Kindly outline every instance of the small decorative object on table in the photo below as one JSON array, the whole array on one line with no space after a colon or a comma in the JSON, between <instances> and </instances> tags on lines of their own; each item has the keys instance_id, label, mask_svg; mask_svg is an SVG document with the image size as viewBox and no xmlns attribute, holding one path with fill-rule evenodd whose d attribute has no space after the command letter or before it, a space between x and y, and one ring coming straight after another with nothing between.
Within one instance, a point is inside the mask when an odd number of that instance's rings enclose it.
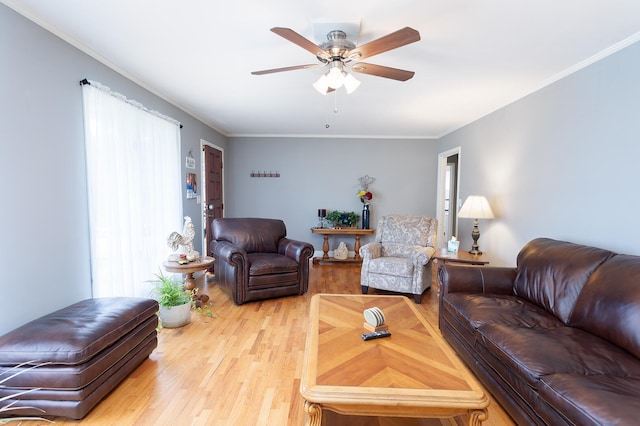
<instances>
[{"instance_id":1,"label":"small decorative object on table","mask_svg":"<svg viewBox=\"0 0 640 426\"><path fill-rule=\"evenodd\" d=\"M380 308L376 307L365 309L363 313L365 321L363 325L365 329L375 332L379 331L388 330L388 327L385 323L385 317L383 313Z\"/></svg>"},{"instance_id":2,"label":"small decorative object on table","mask_svg":"<svg viewBox=\"0 0 640 426\"><path fill-rule=\"evenodd\" d=\"M361 190L356 194L359 198L363 205L362 220L362 229L369 229L370 225L370 202L373 196L371 192L368 189L369 185L375 182L375 178L366 175L358 179Z\"/></svg>"},{"instance_id":3,"label":"small decorative object on table","mask_svg":"<svg viewBox=\"0 0 640 426\"><path fill-rule=\"evenodd\" d=\"M334 258L340 260L346 260L348 257L348 250L346 245L345 242L340 242L338 248L334 250Z\"/></svg>"},{"instance_id":4,"label":"small decorative object on table","mask_svg":"<svg viewBox=\"0 0 640 426\"><path fill-rule=\"evenodd\" d=\"M326 222L327 210L325 209L318 209L318 223L317 228L326 228Z\"/></svg>"},{"instance_id":5,"label":"small decorative object on table","mask_svg":"<svg viewBox=\"0 0 640 426\"><path fill-rule=\"evenodd\" d=\"M452 236L450 241L448 241L447 247L447 251L453 253L457 253L459 248L459 240L458 242L455 236Z\"/></svg>"},{"instance_id":6,"label":"small decorative object on table","mask_svg":"<svg viewBox=\"0 0 640 426\"><path fill-rule=\"evenodd\" d=\"M199 253L195 251L193 242L195 235L195 228L190 217L188 216L184 216L185 222L184 222L182 234L173 231L167 238L167 245L174 251L183 246L184 260L192 261L199 257ZM175 261L179 261L180 256L176 255L172 255L168 260Z\"/></svg>"}]
</instances>

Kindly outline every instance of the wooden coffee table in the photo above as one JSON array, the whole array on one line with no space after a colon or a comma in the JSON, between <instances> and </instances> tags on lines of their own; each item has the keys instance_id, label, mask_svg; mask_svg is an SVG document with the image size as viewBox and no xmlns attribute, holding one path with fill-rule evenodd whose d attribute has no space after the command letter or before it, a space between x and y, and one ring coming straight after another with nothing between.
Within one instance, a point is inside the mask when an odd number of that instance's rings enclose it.
<instances>
[{"instance_id":1,"label":"wooden coffee table","mask_svg":"<svg viewBox=\"0 0 640 426\"><path fill-rule=\"evenodd\" d=\"M439 334L423 317L408 298L401 296L316 294L311 299L310 320L301 380L300 392L305 401L306 425L320 426L322 422L322 410L328 410L347 415L427 418L446 418L464 416L468 425L479 425L487 419L489 400L480 384L448 346ZM365 333L363 310L375 306L379 307L385 315L391 336L387 338L363 341L360 334Z\"/></svg>"}]
</instances>

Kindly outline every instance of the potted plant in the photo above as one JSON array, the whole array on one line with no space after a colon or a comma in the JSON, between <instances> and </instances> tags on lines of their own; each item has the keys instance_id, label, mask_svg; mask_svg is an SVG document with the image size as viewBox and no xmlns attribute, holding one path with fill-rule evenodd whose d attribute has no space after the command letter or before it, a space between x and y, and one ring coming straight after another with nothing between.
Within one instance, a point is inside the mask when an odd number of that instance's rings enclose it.
<instances>
[{"instance_id":1,"label":"potted plant","mask_svg":"<svg viewBox=\"0 0 640 426\"><path fill-rule=\"evenodd\" d=\"M152 281L155 285L153 293L160 306L160 310L159 315L162 326L166 328L176 328L181 327L189 323L191 319L191 309L193 292L189 290L185 290L182 281L173 277L166 276L161 272L155 275L157 279Z\"/></svg>"},{"instance_id":2,"label":"potted plant","mask_svg":"<svg viewBox=\"0 0 640 426\"><path fill-rule=\"evenodd\" d=\"M330 212L327 216L327 220L333 223L334 227L354 227L360 217L359 215L352 211L351 212L334 210Z\"/></svg>"}]
</instances>

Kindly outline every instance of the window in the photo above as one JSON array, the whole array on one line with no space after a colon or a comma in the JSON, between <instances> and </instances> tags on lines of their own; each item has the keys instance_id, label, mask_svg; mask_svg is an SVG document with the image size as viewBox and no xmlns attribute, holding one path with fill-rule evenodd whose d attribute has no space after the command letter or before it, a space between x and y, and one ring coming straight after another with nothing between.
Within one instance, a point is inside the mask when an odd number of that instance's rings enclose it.
<instances>
[{"instance_id":1,"label":"window","mask_svg":"<svg viewBox=\"0 0 640 426\"><path fill-rule=\"evenodd\" d=\"M93 297L125 296L148 297L151 290L150 280L170 253L166 240L169 233L182 227L182 211L180 153L180 122L151 111L98 83L83 81L83 94L90 236Z\"/></svg>"}]
</instances>

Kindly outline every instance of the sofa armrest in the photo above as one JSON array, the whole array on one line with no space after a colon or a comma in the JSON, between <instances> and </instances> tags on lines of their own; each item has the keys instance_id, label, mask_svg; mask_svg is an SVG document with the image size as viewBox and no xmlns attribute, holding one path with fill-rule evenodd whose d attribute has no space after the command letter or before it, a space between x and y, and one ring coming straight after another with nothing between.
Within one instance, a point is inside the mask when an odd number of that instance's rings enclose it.
<instances>
[{"instance_id":1,"label":"sofa armrest","mask_svg":"<svg viewBox=\"0 0 640 426\"><path fill-rule=\"evenodd\" d=\"M444 263L439 266L437 275L440 286L441 295L457 292L499 294L513 294L513 287L517 269L510 267L470 266L464 266Z\"/></svg>"},{"instance_id":2,"label":"sofa armrest","mask_svg":"<svg viewBox=\"0 0 640 426\"><path fill-rule=\"evenodd\" d=\"M309 243L290 239L285 237L280 240L278 246L278 253L286 256L295 260L300 264L305 262L309 260L313 255L315 250L313 246Z\"/></svg>"},{"instance_id":3,"label":"sofa armrest","mask_svg":"<svg viewBox=\"0 0 640 426\"><path fill-rule=\"evenodd\" d=\"M380 257L382 252L382 247L381 243L377 242L372 242L364 245L360 247L359 253L363 260L368 260Z\"/></svg>"}]
</instances>

